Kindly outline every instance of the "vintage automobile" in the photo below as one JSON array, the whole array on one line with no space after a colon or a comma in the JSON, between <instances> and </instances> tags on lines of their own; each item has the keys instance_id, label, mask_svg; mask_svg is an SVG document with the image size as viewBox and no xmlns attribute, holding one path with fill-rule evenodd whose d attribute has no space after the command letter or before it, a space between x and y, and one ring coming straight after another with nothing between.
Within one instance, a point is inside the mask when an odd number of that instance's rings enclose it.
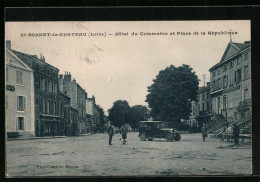
<instances>
[{"instance_id":1,"label":"vintage automobile","mask_svg":"<svg viewBox=\"0 0 260 182\"><path fill-rule=\"evenodd\" d=\"M141 141L145 141L147 138L150 142L151 141L155 138L165 138L168 142L175 140L175 141L179 141L181 138L181 136L179 132L172 128L167 128L166 126L166 122L160 121L140 121L139 124L139 134L138 136Z\"/></svg>"}]
</instances>

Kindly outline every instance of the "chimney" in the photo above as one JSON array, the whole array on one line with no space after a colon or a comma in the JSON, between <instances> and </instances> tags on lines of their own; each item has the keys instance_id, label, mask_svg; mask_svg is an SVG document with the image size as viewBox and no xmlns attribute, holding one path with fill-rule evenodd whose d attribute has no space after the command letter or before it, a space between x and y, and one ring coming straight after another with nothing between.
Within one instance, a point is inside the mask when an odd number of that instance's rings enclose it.
<instances>
[{"instance_id":1,"label":"chimney","mask_svg":"<svg viewBox=\"0 0 260 182\"><path fill-rule=\"evenodd\" d=\"M203 74L203 87L205 87L205 74Z\"/></svg>"},{"instance_id":2,"label":"chimney","mask_svg":"<svg viewBox=\"0 0 260 182\"><path fill-rule=\"evenodd\" d=\"M40 60L44 59L43 58L43 56L41 52L40 54Z\"/></svg>"},{"instance_id":3,"label":"chimney","mask_svg":"<svg viewBox=\"0 0 260 182\"><path fill-rule=\"evenodd\" d=\"M65 71L64 80L66 82L71 82L71 75L69 74L67 74L69 73Z\"/></svg>"},{"instance_id":4,"label":"chimney","mask_svg":"<svg viewBox=\"0 0 260 182\"><path fill-rule=\"evenodd\" d=\"M10 51L11 49L11 41L10 40L6 40L6 49L7 47Z\"/></svg>"},{"instance_id":5,"label":"chimney","mask_svg":"<svg viewBox=\"0 0 260 182\"><path fill-rule=\"evenodd\" d=\"M60 74L59 77L61 79L63 79L63 74Z\"/></svg>"},{"instance_id":6,"label":"chimney","mask_svg":"<svg viewBox=\"0 0 260 182\"><path fill-rule=\"evenodd\" d=\"M44 63L45 61L45 57L43 55L42 60Z\"/></svg>"}]
</instances>

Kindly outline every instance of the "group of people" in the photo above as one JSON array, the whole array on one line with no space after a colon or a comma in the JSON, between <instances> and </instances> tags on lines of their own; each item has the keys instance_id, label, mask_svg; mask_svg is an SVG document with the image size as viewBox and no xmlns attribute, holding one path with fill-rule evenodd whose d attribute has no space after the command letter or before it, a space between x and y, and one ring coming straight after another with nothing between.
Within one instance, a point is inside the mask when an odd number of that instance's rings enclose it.
<instances>
[{"instance_id":1,"label":"group of people","mask_svg":"<svg viewBox=\"0 0 260 182\"><path fill-rule=\"evenodd\" d=\"M123 124L120 130L120 132L122 136L121 141L122 139L123 144L126 144L127 134L128 130L125 124ZM109 136L109 145L112 145L112 138L114 134L114 130L112 126L110 125L108 128L107 132Z\"/></svg>"},{"instance_id":2,"label":"group of people","mask_svg":"<svg viewBox=\"0 0 260 182\"><path fill-rule=\"evenodd\" d=\"M237 147L239 143L239 138L240 130L236 123L233 125L233 137L235 146ZM205 125L204 123L201 129L202 134L203 142L205 142L205 138L207 137L207 130Z\"/></svg>"}]
</instances>

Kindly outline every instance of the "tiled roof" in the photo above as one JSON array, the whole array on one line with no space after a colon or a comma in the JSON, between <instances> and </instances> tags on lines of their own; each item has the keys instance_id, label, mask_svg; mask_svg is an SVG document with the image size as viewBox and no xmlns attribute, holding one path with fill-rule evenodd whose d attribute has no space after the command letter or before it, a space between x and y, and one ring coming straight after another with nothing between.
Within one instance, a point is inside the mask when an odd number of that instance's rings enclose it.
<instances>
[{"instance_id":1,"label":"tiled roof","mask_svg":"<svg viewBox=\"0 0 260 182\"><path fill-rule=\"evenodd\" d=\"M219 63L216 64L208 70L211 71L213 69L214 69L223 63L227 61L232 57L235 55L239 54L241 52L245 49L251 46L250 41L246 41L245 43L241 43L229 42L229 43ZM237 52L233 54L234 55L228 58L229 59L224 60L226 54L228 50L231 45L235 47L236 47L237 51Z\"/></svg>"},{"instance_id":2,"label":"tiled roof","mask_svg":"<svg viewBox=\"0 0 260 182\"><path fill-rule=\"evenodd\" d=\"M248 44L236 43L232 42L233 44L241 50L242 50L250 46L250 44Z\"/></svg>"},{"instance_id":3,"label":"tiled roof","mask_svg":"<svg viewBox=\"0 0 260 182\"><path fill-rule=\"evenodd\" d=\"M26 61L31 61L40 62L48 65L52 67L53 68L58 70L59 69L43 61L32 55L26 54L15 50L11 50L17 57L26 63L29 63ZM32 66L28 64L27 64L30 68Z\"/></svg>"}]
</instances>

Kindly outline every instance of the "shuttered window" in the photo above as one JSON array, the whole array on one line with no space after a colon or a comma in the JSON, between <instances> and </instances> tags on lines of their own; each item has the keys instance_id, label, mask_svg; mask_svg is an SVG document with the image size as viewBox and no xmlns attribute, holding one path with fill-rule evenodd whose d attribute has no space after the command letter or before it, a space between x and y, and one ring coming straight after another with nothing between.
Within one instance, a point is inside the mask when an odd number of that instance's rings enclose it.
<instances>
[{"instance_id":1,"label":"shuttered window","mask_svg":"<svg viewBox=\"0 0 260 182\"><path fill-rule=\"evenodd\" d=\"M17 111L25 111L26 107L26 98L22 96L18 96L17 99Z\"/></svg>"}]
</instances>

